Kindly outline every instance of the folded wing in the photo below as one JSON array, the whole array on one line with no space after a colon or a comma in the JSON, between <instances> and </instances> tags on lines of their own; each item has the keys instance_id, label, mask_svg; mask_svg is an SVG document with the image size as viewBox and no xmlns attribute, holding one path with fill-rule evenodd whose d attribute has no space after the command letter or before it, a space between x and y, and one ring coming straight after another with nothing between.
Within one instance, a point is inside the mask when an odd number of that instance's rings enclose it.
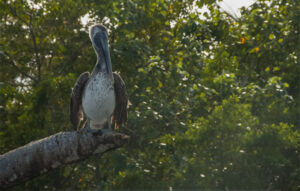
<instances>
[{"instance_id":1,"label":"folded wing","mask_svg":"<svg viewBox=\"0 0 300 191\"><path fill-rule=\"evenodd\" d=\"M82 73L77 80L74 87L72 91L70 105L70 120L75 130L78 130L81 120L83 120L84 116L84 114L82 108L82 97L85 86L90 76L88 71L84 73Z\"/></svg>"},{"instance_id":2,"label":"folded wing","mask_svg":"<svg viewBox=\"0 0 300 191\"><path fill-rule=\"evenodd\" d=\"M115 72L113 73L114 81L115 97L116 101L116 105L114 110L113 117L112 119L115 124L115 128L118 128L127 121L127 118L128 96L126 91L126 87L124 82L120 75L117 73Z\"/></svg>"}]
</instances>

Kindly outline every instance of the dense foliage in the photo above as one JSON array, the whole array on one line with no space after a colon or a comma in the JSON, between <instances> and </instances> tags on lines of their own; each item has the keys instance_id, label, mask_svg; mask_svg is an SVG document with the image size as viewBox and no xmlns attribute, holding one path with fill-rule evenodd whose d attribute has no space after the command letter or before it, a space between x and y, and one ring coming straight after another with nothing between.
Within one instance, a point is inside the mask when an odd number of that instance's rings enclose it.
<instances>
[{"instance_id":1,"label":"dense foliage","mask_svg":"<svg viewBox=\"0 0 300 191\"><path fill-rule=\"evenodd\" d=\"M110 45L113 70L120 71L126 84L132 105L129 111L129 120L126 126L118 131L131 135L131 142L124 148L74 164L59 169L14 188L13 190L99 189L104 190L167 189L255 189L300 190L299 146L300 142L300 59L300 5L298 0L259 0L247 9L241 9L241 17L236 18L221 10L214 0L137 0L133 1L123 0L116 1L104 0L30 0L5 0L0 2L0 154L32 141L51 135L57 132L71 130L68 118L68 108L71 89L80 73L91 70L96 60L87 32L92 23L104 23L110 31ZM86 26L82 24L81 19L88 14L90 21ZM209 11L202 13L197 11L205 5Z\"/></svg>"}]
</instances>

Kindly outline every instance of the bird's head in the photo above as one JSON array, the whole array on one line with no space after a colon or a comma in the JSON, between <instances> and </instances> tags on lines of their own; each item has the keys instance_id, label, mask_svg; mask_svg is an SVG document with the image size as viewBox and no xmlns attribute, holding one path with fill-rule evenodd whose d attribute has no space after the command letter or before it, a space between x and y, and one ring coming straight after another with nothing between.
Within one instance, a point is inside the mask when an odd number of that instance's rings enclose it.
<instances>
[{"instance_id":1,"label":"bird's head","mask_svg":"<svg viewBox=\"0 0 300 191\"><path fill-rule=\"evenodd\" d=\"M105 71L109 74L112 75L112 70L110 54L109 50L108 35L107 28L102 25L98 24L90 27L89 35L93 46L97 55L98 58L97 65L101 71Z\"/></svg>"}]
</instances>

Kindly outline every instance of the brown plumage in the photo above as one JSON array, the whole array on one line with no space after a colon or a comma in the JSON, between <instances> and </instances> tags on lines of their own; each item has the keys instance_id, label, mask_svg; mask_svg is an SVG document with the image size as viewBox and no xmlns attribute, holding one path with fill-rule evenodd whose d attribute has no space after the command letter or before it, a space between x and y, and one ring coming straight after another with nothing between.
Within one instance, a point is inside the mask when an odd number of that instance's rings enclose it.
<instances>
[{"instance_id":1,"label":"brown plumage","mask_svg":"<svg viewBox=\"0 0 300 191\"><path fill-rule=\"evenodd\" d=\"M82 106L82 95L86 84L89 79L89 72L85 72L81 74L77 80L72 91L71 97L69 110L70 114L70 120L75 130L79 130L79 126L84 117Z\"/></svg>"},{"instance_id":2,"label":"brown plumage","mask_svg":"<svg viewBox=\"0 0 300 191\"><path fill-rule=\"evenodd\" d=\"M80 75L76 82L71 95L70 108L70 120L75 130L80 130L79 126L81 122L84 118L84 113L82 107L82 98L85 86L88 81L90 77L89 73L85 72ZM112 116L112 120L115 125L115 128L118 128L127 121L127 114L128 98L125 84L121 77L118 73L114 72L113 75L114 79L114 83L115 99L116 102L113 114Z\"/></svg>"},{"instance_id":3,"label":"brown plumage","mask_svg":"<svg viewBox=\"0 0 300 191\"><path fill-rule=\"evenodd\" d=\"M115 122L115 127L116 129L120 127L121 127L121 125L127 121L127 114L128 98L126 90L126 87L124 82L120 75L118 73L114 72L113 74L114 78L114 87L115 91L116 105L114 110L112 120L114 124Z\"/></svg>"}]
</instances>

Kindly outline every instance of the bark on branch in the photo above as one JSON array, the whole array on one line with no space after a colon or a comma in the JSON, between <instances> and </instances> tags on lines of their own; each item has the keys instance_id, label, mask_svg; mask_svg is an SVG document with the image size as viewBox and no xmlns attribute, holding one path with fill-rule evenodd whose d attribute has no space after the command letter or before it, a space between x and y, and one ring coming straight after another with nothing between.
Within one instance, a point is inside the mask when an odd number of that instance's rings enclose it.
<instances>
[{"instance_id":1,"label":"bark on branch","mask_svg":"<svg viewBox=\"0 0 300 191\"><path fill-rule=\"evenodd\" d=\"M74 131L72 132L62 132L40 140L32 142L2 155L0 155L0 188L9 187L33 178L49 171L49 170L57 168L63 165L84 159L94 154L103 153L110 150L118 148L128 142L129 138L127 135L117 133L113 133L100 136L96 136L86 132L78 133Z\"/></svg>"}]
</instances>

